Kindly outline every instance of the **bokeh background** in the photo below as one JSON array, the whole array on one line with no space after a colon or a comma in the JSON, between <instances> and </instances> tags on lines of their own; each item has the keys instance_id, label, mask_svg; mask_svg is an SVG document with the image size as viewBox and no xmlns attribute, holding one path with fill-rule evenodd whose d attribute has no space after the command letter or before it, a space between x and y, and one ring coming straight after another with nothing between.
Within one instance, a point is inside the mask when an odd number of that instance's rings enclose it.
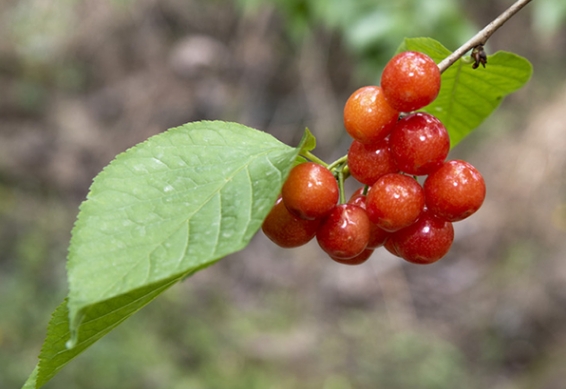
<instances>
[{"instance_id":1,"label":"bokeh background","mask_svg":"<svg viewBox=\"0 0 566 389\"><path fill-rule=\"evenodd\" d=\"M527 87L506 99L496 113L451 152L451 158L465 158L480 169L488 184L488 196L482 209L473 217L456 225L456 242L446 258L430 266L409 265L381 250L362 266L350 267L331 262L313 242L297 250L278 249L259 232L248 248L178 284L71 363L45 388L137 388L206 389L297 388L350 389L360 388L415 389L563 389L566 381L566 77L566 3L562 0L535 0L491 38L487 51L510 50L533 61L535 74ZM318 138L317 155L328 161L345 154L349 141L343 129L341 111L346 98L357 86L378 83L381 69L405 36L431 36L453 50L513 2L509 0L64 0L4 0L0 2L0 388L20 388L35 364L51 312L66 295L65 258L72 225L93 177L118 153L150 136L189 121L211 119L236 121L268 132L287 143L296 145L307 125Z\"/></svg>"}]
</instances>

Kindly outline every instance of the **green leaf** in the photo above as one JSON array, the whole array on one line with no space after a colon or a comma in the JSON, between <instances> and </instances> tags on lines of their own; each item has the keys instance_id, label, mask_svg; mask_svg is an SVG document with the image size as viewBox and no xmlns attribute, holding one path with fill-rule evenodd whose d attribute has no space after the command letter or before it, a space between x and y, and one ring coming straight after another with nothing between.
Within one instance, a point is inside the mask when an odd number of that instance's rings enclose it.
<instances>
[{"instance_id":1,"label":"green leaf","mask_svg":"<svg viewBox=\"0 0 566 389\"><path fill-rule=\"evenodd\" d=\"M316 148L316 138L308 128L306 128L300 143L301 145L299 153L295 159L294 166L298 165L302 163L308 162L308 159L303 156Z\"/></svg>"},{"instance_id":2,"label":"green leaf","mask_svg":"<svg viewBox=\"0 0 566 389\"><path fill-rule=\"evenodd\" d=\"M300 153L314 150L316 147L316 138L308 128L306 128L301 141L301 144Z\"/></svg>"},{"instance_id":3,"label":"green leaf","mask_svg":"<svg viewBox=\"0 0 566 389\"><path fill-rule=\"evenodd\" d=\"M518 90L528 82L533 72L532 66L529 61L522 57L508 52L500 51L492 55L488 55L488 60L486 68L473 69L469 58L460 59L443 73L440 93L435 101L423 109L441 120L448 130L451 140L452 148L484 121L500 104L505 96ZM425 53L438 63L449 55L450 51L433 39L427 38L406 38L399 51L413 50Z\"/></svg>"},{"instance_id":4,"label":"green leaf","mask_svg":"<svg viewBox=\"0 0 566 389\"><path fill-rule=\"evenodd\" d=\"M70 289L68 298L55 311L48 327L48 333L40 354L38 367L25 384L25 388L39 388L49 380L69 361L175 283L227 255L243 249L257 231L273 204L300 149L289 147L267 134L238 124L215 121L193 123L171 129L144 142L121 154L96 177L85 202L81 205L79 215L72 233L67 266Z\"/></svg>"},{"instance_id":5,"label":"green leaf","mask_svg":"<svg viewBox=\"0 0 566 389\"><path fill-rule=\"evenodd\" d=\"M23 389L35 389L37 386L37 374L39 368L37 364L36 366L24 384L22 388Z\"/></svg>"}]
</instances>

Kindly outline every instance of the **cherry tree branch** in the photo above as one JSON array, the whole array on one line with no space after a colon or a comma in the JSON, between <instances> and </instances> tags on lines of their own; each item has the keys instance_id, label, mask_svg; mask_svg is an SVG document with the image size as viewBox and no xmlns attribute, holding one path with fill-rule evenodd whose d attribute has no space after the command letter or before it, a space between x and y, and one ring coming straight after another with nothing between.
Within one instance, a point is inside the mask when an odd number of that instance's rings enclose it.
<instances>
[{"instance_id":1,"label":"cherry tree branch","mask_svg":"<svg viewBox=\"0 0 566 389\"><path fill-rule=\"evenodd\" d=\"M484 45L491 36L498 29L532 0L518 0L510 7L464 44L438 64L441 73L443 72L466 53L470 50L480 45Z\"/></svg>"}]
</instances>

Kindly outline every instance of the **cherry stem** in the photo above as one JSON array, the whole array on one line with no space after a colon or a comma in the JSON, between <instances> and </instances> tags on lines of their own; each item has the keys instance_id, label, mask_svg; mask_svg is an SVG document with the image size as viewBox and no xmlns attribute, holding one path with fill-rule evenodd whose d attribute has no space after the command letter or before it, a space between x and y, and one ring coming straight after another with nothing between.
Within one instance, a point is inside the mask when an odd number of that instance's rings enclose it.
<instances>
[{"instance_id":1,"label":"cherry stem","mask_svg":"<svg viewBox=\"0 0 566 389\"><path fill-rule=\"evenodd\" d=\"M329 168L329 165L325 162L313 154L309 151L307 151L301 154L301 155L307 159L311 161L321 165L327 168Z\"/></svg>"},{"instance_id":2,"label":"cherry stem","mask_svg":"<svg viewBox=\"0 0 566 389\"><path fill-rule=\"evenodd\" d=\"M339 167L338 174L339 196L339 203L343 205L346 201L345 191L344 182L345 181L344 168L348 166L345 164Z\"/></svg>"},{"instance_id":3,"label":"cherry stem","mask_svg":"<svg viewBox=\"0 0 566 389\"><path fill-rule=\"evenodd\" d=\"M518 0L510 7L464 44L450 55L443 60L438 65L441 73L443 72L470 50L480 45L484 45L491 36L504 24L532 0Z\"/></svg>"},{"instance_id":4,"label":"cherry stem","mask_svg":"<svg viewBox=\"0 0 566 389\"><path fill-rule=\"evenodd\" d=\"M347 155L345 155L333 162L329 165L327 165L327 168L332 171L333 170L338 166L341 164L345 163L347 160Z\"/></svg>"}]
</instances>

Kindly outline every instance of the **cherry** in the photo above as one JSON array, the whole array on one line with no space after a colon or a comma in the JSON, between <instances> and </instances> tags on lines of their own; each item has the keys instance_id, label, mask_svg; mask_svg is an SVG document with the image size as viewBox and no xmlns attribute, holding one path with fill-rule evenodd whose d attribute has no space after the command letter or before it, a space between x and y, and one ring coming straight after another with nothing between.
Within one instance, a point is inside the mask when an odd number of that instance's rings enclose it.
<instances>
[{"instance_id":1,"label":"cherry","mask_svg":"<svg viewBox=\"0 0 566 389\"><path fill-rule=\"evenodd\" d=\"M477 211L483 203L486 193L486 188L484 180L482 176L476 168L467 162L460 160L452 160L444 163L440 168L429 174L424 183L424 189L427 207L435 214L449 221L455 222L466 218Z\"/></svg>"},{"instance_id":2,"label":"cherry","mask_svg":"<svg viewBox=\"0 0 566 389\"><path fill-rule=\"evenodd\" d=\"M272 241L280 247L289 248L298 247L307 243L315 236L321 221L320 219L310 220L302 219L290 213L285 206L280 196L262 224L262 229L265 235Z\"/></svg>"},{"instance_id":3,"label":"cherry","mask_svg":"<svg viewBox=\"0 0 566 389\"><path fill-rule=\"evenodd\" d=\"M350 204L341 204L335 206L323 220L316 234L317 241L322 249L333 258L344 259L353 258L360 254L366 249L370 235L370 223L365 210L357 206Z\"/></svg>"},{"instance_id":4,"label":"cherry","mask_svg":"<svg viewBox=\"0 0 566 389\"><path fill-rule=\"evenodd\" d=\"M440 90L441 78L439 68L432 59L426 55L422 53L411 51L407 51L398 54L391 59L386 65L381 76L381 86L386 99L390 106L401 112L410 112L421 108L431 103L437 96Z\"/></svg>"},{"instance_id":5,"label":"cherry","mask_svg":"<svg viewBox=\"0 0 566 389\"><path fill-rule=\"evenodd\" d=\"M429 211L424 211L415 223L405 228L393 233L386 243L386 248L395 255L397 255L411 263L420 264L428 264L436 262L444 256L449 250L454 238L454 230L451 222L445 220L435 215Z\"/></svg>"},{"instance_id":6,"label":"cherry","mask_svg":"<svg viewBox=\"0 0 566 389\"><path fill-rule=\"evenodd\" d=\"M394 173L381 176L374 184L368 193L366 201L366 209L369 219L383 229L390 232L398 230L411 224L417 219L423 208L425 200L423 188L420 185L414 178L405 175Z\"/></svg>"},{"instance_id":7,"label":"cherry","mask_svg":"<svg viewBox=\"0 0 566 389\"><path fill-rule=\"evenodd\" d=\"M370 221L370 236L367 247L369 249L374 249L382 246L390 234L390 233L386 231L381 228L376 224ZM363 189L365 188L361 188L355 192L349 200L348 203L358 206L366 210L366 201L367 195L363 195Z\"/></svg>"},{"instance_id":8,"label":"cherry","mask_svg":"<svg viewBox=\"0 0 566 389\"><path fill-rule=\"evenodd\" d=\"M307 161L292 168L287 179L282 188L282 198L285 205L290 212L304 219L313 219L320 218L327 214L336 204L339 198L339 190L337 182L333 174L327 169L321 165Z\"/></svg>"},{"instance_id":9,"label":"cherry","mask_svg":"<svg viewBox=\"0 0 566 389\"><path fill-rule=\"evenodd\" d=\"M365 86L355 91L347 100L344 107L344 125L346 130L352 138L362 143L369 144L377 142L389 134L397 120L399 112L391 107L386 101L381 87L375 86Z\"/></svg>"},{"instance_id":10,"label":"cherry","mask_svg":"<svg viewBox=\"0 0 566 389\"><path fill-rule=\"evenodd\" d=\"M401 257L397 249L394 245L394 241L388 237L384 243L384 247L387 251L395 256L400 257Z\"/></svg>"},{"instance_id":11,"label":"cherry","mask_svg":"<svg viewBox=\"0 0 566 389\"><path fill-rule=\"evenodd\" d=\"M390 136L389 141L391 152L398 167L401 171L413 175L425 175L442 165L448 154L450 149L450 141L448 133L443 124L435 117L427 113L418 112L409 115L398 121Z\"/></svg>"},{"instance_id":12,"label":"cherry","mask_svg":"<svg viewBox=\"0 0 566 389\"><path fill-rule=\"evenodd\" d=\"M367 194L371 188L371 187L368 186L366 193L364 195L365 187L361 187L356 190L351 196L347 203L350 203L359 206L365 209L365 201Z\"/></svg>"},{"instance_id":13,"label":"cherry","mask_svg":"<svg viewBox=\"0 0 566 389\"><path fill-rule=\"evenodd\" d=\"M370 258L374 251L375 250L367 248L361 253L354 257L349 259L342 259L335 257L330 256L330 258L334 260L336 262L347 265L357 265L361 264L365 262Z\"/></svg>"},{"instance_id":14,"label":"cherry","mask_svg":"<svg viewBox=\"0 0 566 389\"><path fill-rule=\"evenodd\" d=\"M389 147L389 140L385 138L373 144L364 144L355 140L352 143L348 151L348 165L351 175L360 182L367 185L372 185L380 177L385 174L397 172L398 170Z\"/></svg>"}]
</instances>

